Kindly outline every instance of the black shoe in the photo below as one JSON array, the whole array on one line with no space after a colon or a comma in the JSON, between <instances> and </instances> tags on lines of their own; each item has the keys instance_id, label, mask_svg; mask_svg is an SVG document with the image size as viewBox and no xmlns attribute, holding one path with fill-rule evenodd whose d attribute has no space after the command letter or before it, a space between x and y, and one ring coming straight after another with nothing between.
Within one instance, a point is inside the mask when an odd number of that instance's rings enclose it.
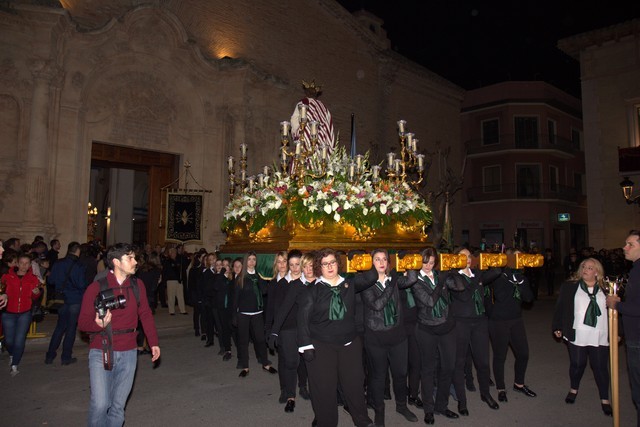
<instances>
[{"instance_id":1,"label":"black shoe","mask_svg":"<svg viewBox=\"0 0 640 427\"><path fill-rule=\"evenodd\" d=\"M289 413L294 412L295 404L295 400L288 400L284 409L285 412Z\"/></svg>"},{"instance_id":2,"label":"black shoe","mask_svg":"<svg viewBox=\"0 0 640 427\"><path fill-rule=\"evenodd\" d=\"M206 347L210 347L214 345L214 343L212 342L208 342L203 346Z\"/></svg>"},{"instance_id":3,"label":"black shoe","mask_svg":"<svg viewBox=\"0 0 640 427\"><path fill-rule=\"evenodd\" d=\"M435 420L434 419L434 414L431 412L429 412L425 414L424 421L427 424L434 424Z\"/></svg>"},{"instance_id":4,"label":"black shoe","mask_svg":"<svg viewBox=\"0 0 640 427\"><path fill-rule=\"evenodd\" d=\"M168 313L172 316L173 316L176 314L174 313Z\"/></svg>"},{"instance_id":5,"label":"black shoe","mask_svg":"<svg viewBox=\"0 0 640 427\"><path fill-rule=\"evenodd\" d=\"M396 412L404 416L407 421L412 422L417 422L418 418L414 413L409 410L407 406L396 406Z\"/></svg>"},{"instance_id":6,"label":"black shoe","mask_svg":"<svg viewBox=\"0 0 640 427\"><path fill-rule=\"evenodd\" d=\"M508 402L507 395L506 396L506 391L503 390L498 392L498 400L501 402Z\"/></svg>"},{"instance_id":7,"label":"black shoe","mask_svg":"<svg viewBox=\"0 0 640 427\"><path fill-rule=\"evenodd\" d=\"M458 411L460 415L464 416L468 416L469 414L466 404L459 402L458 405Z\"/></svg>"},{"instance_id":8,"label":"black shoe","mask_svg":"<svg viewBox=\"0 0 640 427\"><path fill-rule=\"evenodd\" d=\"M44 363L48 365L52 364L54 359L45 358L45 359Z\"/></svg>"},{"instance_id":9,"label":"black shoe","mask_svg":"<svg viewBox=\"0 0 640 427\"><path fill-rule=\"evenodd\" d=\"M182 315L187 315L190 313L186 312L181 312Z\"/></svg>"},{"instance_id":10,"label":"black shoe","mask_svg":"<svg viewBox=\"0 0 640 427\"><path fill-rule=\"evenodd\" d=\"M467 391L471 392L475 392L476 390L476 388L474 384L472 383L467 383L466 386Z\"/></svg>"},{"instance_id":11,"label":"black shoe","mask_svg":"<svg viewBox=\"0 0 640 427\"><path fill-rule=\"evenodd\" d=\"M206 341L207 339L207 338L206 334L202 334L200 337L201 341Z\"/></svg>"},{"instance_id":12,"label":"black shoe","mask_svg":"<svg viewBox=\"0 0 640 427\"><path fill-rule=\"evenodd\" d=\"M612 416L612 408L610 404L608 403L601 403L601 407L603 411L603 413L607 416Z\"/></svg>"},{"instance_id":13,"label":"black shoe","mask_svg":"<svg viewBox=\"0 0 640 427\"><path fill-rule=\"evenodd\" d=\"M274 368L271 366L267 367L263 366L262 368L263 370L272 374L276 374L278 371Z\"/></svg>"},{"instance_id":14,"label":"black shoe","mask_svg":"<svg viewBox=\"0 0 640 427\"><path fill-rule=\"evenodd\" d=\"M451 419L455 419L459 418L459 415L456 413L448 409L443 410L445 411L434 411L437 413Z\"/></svg>"},{"instance_id":15,"label":"black shoe","mask_svg":"<svg viewBox=\"0 0 640 427\"><path fill-rule=\"evenodd\" d=\"M423 407L423 403L420 397L408 397L408 404L412 405L418 408L422 408Z\"/></svg>"},{"instance_id":16,"label":"black shoe","mask_svg":"<svg viewBox=\"0 0 640 427\"><path fill-rule=\"evenodd\" d=\"M231 359L232 355L231 356L231 352L226 352L223 357L223 361L227 361Z\"/></svg>"},{"instance_id":17,"label":"black shoe","mask_svg":"<svg viewBox=\"0 0 640 427\"><path fill-rule=\"evenodd\" d=\"M487 404L490 408L495 410L499 409L499 404L489 395L482 395L481 398L481 400Z\"/></svg>"},{"instance_id":18,"label":"black shoe","mask_svg":"<svg viewBox=\"0 0 640 427\"><path fill-rule=\"evenodd\" d=\"M538 395L530 389L525 385L521 386L523 387L517 387L515 384L513 387L514 392L515 391L520 392L524 394L529 397L535 397Z\"/></svg>"},{"instance_id":19,"label":"black shoe","mask_svg":"<svg viewBox=\"0 0 640 427\"><path fill-rule=\"evenodd\" d=\"M570 391L565 398L565 402L568 404L574 404L578 394Z\"/></svg>"},{"instance_id":20,"label":"black shoe","mask_svg":"<svg viewBox=\"0 0 640 427\"><path fill-rule=\"evenodd\" d=\"M239 373L239 377L244 378L249 374L249 373L248 369L244 369Z\"/></svg>"},{"instance_id":21,"label":"black shoe","mask_svg":"<svg viewBox=\"0 0 640 427\"><path fill-rule=\"evenodd\" d=\"M70 358L72 359L62 361L61 364L64 366L72 364L77 362L77 358Z\"/></svg>"},{"instance_id":22,"label":"black shoe","mask_svg":"<svg viewBox=\"0 0 640 427\"><path fill-rule=\"evenodd\" d=\"M309 400L310 398L310 394L307 388L307 387L302 386L304 387L300 387L299 392L300 397L304 399L305 400Z\"/></svg>"}]
</instances>

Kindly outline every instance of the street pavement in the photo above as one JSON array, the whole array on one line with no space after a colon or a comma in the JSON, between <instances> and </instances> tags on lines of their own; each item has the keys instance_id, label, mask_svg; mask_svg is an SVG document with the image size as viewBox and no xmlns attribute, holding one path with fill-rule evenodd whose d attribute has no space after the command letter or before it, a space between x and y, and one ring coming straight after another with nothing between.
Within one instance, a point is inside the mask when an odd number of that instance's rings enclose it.
<instances>
[{"instance_id":1,"label":"street pavement","mask_svg":"<svg viewBox=\"0 0 640 427\"><path fill-rule=\"evenodd\" d=\"M154 370L149 356L140 356L136 378L126 411L126 426L310 426L313 418L310 402L298 398L294 414L284 413L284 405L278 403L279 391L278 376L262 371L251 349L251 372L244 380L238 377L234 347L232 360L225 362L218 356L219 346L205 348L203 342L193 334L192 316L170 316L166 309L159 309L155 318L159 332L162 355L161 362ZM545 426L608 426L614 423L602 413L595 383L590 368L586 370L575 405L565 404L564 398L569 388L567 351L565 346L552 338L550 325L555 299L542 297L525 314L530 353L526 384L539 395L533 399L508 389L508 403L500 403L500 410L492 410L480 400L479 392L468 392L468 408L471 415L452 421L436 414L435 426ZM89 400L88 345L78 338L73 352L79 363L62 367L58 358L51 366L43 363L50 335L55 325L56 314L49 314L38 326L38 333L46 334L45 338L29 338L18 376L10 377L6 351L0 357L0 426L10 427L53 426L71 427L85 425ZM625 348L620 346L620 363L621 426L635 426L635 411L631 399L626 367ZM423 425L424 413L411 407L421 420L417 423L410 423L396 413L394 401L386 401L386 426L408 426ZM513 380L513 359L510 353L505 371L508 386ZM340 408L338 426L352 426L350 417ZM449 408L457 412L457 403L451 398ZM277 366L277 355L270 358ZM497 401L497 394L492 387L492 395Z\"/></svg>"}]
</instances>

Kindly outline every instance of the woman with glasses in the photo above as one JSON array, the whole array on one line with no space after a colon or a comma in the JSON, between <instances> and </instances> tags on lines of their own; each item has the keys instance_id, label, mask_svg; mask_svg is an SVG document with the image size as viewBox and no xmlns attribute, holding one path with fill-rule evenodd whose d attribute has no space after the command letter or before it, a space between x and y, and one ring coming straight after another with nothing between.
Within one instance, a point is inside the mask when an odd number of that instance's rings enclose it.
<instances>
[{"instance_id":1,"label":"woman with glasses","mask_svg":"<svg viewBox=\"0 0 640 427\"><path fill-rule=\"evenodd\" d=\"M338 425L337 388L339 382L344 393L344 397L354 424L358 427L373 426L372 422L367 413L364 395L364 374L362 360L362 341L356 334L355 303L356 294L375 283L375 277L367 285L360 285L344 279L339 273L340 265L336 251L326 248L317 252L314 259L314 269L317 283L303 292L298 311L298 342L307 366L312 404L318 427L334 427Z\"/></svg>"},{"instance_id":2,"label":"woman with glasses","mask_svg":"<svg viewBox=\"0 0 640 427\"><path fill-rule=\"evenodd\" d=\"M263 297L266 292L267 282L256 272L257 258L256 252L248 252L245 256L243 264L244 268L236 278L236 289L234 301L235 322L238 330L238 368L242 370L239 375L242 379L249 374L249 337L253 340L255 352L264 371L274 374L278 372L268 359L264 333L264 321L263 317L264 307Z\"/></svg>"}]
</instances>

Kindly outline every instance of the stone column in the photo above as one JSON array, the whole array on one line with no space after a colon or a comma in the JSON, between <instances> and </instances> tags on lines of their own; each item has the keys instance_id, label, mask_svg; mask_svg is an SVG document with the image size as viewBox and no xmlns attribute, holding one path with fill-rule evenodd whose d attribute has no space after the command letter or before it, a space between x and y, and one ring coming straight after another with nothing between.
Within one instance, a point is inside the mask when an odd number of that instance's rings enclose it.
<instances>
[{"instance_id":1,"label":"stone column","mask_svg":"<svg viewBox=\"0 0 640 427\"><path fill-rule=\"evenodd\" d=\"M33 64L33 74L34 80L30 116L28 151L26 166L26 172L23 226L20 231L24 238L28 239L37 234L49 235L53 230L53 225L47 222L48 199L53 189L53 184L49 181L48 156L50 145L48 139L48 132L50 101L50 85L53 77L60 73L57 67L44 60L36 60Z\"/></svg>"}]
</instances>

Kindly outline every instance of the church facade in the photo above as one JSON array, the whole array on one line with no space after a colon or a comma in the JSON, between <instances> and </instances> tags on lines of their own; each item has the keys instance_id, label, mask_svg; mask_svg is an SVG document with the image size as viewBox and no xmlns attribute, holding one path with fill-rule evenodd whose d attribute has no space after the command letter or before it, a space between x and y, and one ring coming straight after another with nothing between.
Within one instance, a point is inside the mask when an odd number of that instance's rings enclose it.
<instances>
[{"instance_id":1,"label":"church facade","mask_svg":"<svg viewBox=\"0 0 640 427\"><path fill-rule=\"evenodd\" d=\"M278 160L279 122L290 118L294 104L302 97L301 80L314 79L324 87L322 101L329 107L342 144L349 144L351 113L355 114L358 152L371 150L372 158L382 160L387 152L397 147L396 121L404 118L426 152L438 142L452 146L452 162L461 161L459 117L464 90L393 52L379 20L369 14L352 15L333 0L293 0L277 2L254 2L247 0L202 0L135 2L119 0L110 2L69 0L60 2L18 1L0 11L0 118L4 130L0 134L0 236L19 237L29 242L36 235L68 241L87 241L87 202L97 207L97 219L123 223L131 214L112 207L108 200L90 200L90 193L97 184L91 168L101 167L145 173L148 180L146 242L164 244L165 210L162 188L178 179L178 186L207 189L203 205L203 234L199 246L212 248L225 240L219 225L229 192L226 158L231 155L238 156L240 143L248 144L248 173L253 174ZM182 174L184 164L190 165L191 183ZM427 178L439 176L436 161Z\"/></svg>"}]
</instances>

